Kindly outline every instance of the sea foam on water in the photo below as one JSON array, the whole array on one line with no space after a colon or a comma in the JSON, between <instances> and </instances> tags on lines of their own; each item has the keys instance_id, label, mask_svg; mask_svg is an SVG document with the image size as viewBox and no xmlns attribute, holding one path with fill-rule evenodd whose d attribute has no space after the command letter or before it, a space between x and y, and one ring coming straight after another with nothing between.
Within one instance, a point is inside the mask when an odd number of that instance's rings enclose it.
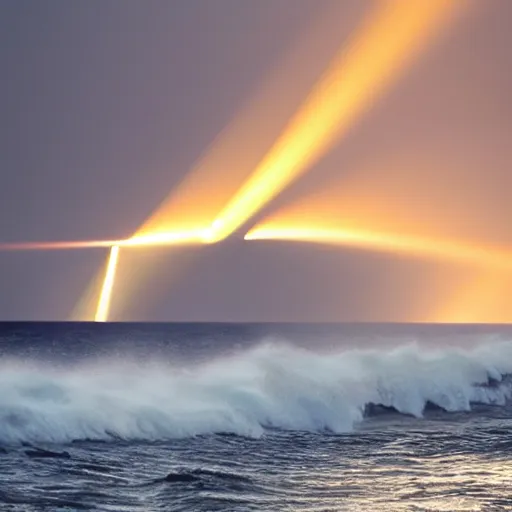
<instances>
[{"instance_id":1,"label":"sea foam on water","mask_svg":"<svg viewBox=\"0 0 512 512\"><path fill-rule=\"evenodd\" d=\"M412 344L389 349L348 350L326 353L317 353L284 343L263 342L253 348L229 357L220 357L207 363L179 366L158 362L138 364L132 360L107 359L66 368L57 368L42 364L27 364L20 361L4 360L0 369L0 443L36 442L61 443L84 439L94 440L127 439L161 440L222 432L254 437L261 436L268 427L289 430L347 432L357 428L370 404L421 418L427 405L434 405L446 411L470 411L473 403L504 406L512 396L509 376L512 372L512 342L487 342L467 350L459 348L428 349Z\"/></svg>"}]
</instances>

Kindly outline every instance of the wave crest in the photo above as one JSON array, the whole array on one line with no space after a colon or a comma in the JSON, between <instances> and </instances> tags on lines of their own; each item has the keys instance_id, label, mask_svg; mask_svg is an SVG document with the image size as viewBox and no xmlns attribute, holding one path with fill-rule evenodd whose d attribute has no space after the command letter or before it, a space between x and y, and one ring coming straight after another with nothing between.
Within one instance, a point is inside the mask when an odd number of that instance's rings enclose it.
<instances>
[{"instance_id":1,"label":"wave crest","mask_svg":"<svg viewBox=\"0 0 512 512\"><path fill-rule=\"evenodd\" d=\"M83 439L165 439L221 432L258 437L267 428L316 431L327 430L338 433L350 431L362 420L370 405L393 409L401 413L421 417L427 405L432 404L447 411L469 411L474 403L504 405L511 399L512 343L491 343L467 350L458 349L428 350L411 345L391 349L355 350L325 354L319 354L285 344L266 343L233 357L185 368L176 368L171 365L108 361L62 370L10 361L0 367L0 443L32 442L53 442L62 443Z\"/></svg>"}]
</instances>

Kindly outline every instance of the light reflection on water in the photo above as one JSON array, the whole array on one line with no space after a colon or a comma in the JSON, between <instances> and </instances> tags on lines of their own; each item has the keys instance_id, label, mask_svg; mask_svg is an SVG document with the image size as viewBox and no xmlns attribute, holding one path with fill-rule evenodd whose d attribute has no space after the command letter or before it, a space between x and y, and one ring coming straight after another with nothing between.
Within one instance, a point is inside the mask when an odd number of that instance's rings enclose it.
<instances>
[{"instance_id":1,"label":"light reflection on water","mask_svg":"<svg viewBox=\"0 0 512 512\"><path fill-rule=\"evenodd\" d=\"M206 511L214 510L245 511L253 510L280 511L421 512L512 511L512 463L512 420L476 419L470 414L453 421L444 419L398 422L378 419L373 429L348 435L272 432L259 439L246 439L235 436L210 436L159 443L88 443L66 447L73 457L69 460L29 461L20 450L0 457L0 480L3 494L25 505L8 510L41 510L43 504L74 501L95 506L85 510L183 510ZM172 471L197 476L197 481L164 483L160 479Z\"/></svg>"},{"instance_id":2,"label":"light reflection on water","mask_svg":"<svg viewBox=\"0 0 512 512\"><path fill-rule=\"evenodd\" d=\"M408 430L367 434L362 438L354 438L356 445L362 443L364 447L359 450L353 446L335 447L315 456L314 471L304 469L295 472L290 481L297 488L302 488L307 497L297 498L297 510L346 510L364 512L377 510L430 512L437 511L461 512L466 511L512 511L512 433L512 421L500 420L494 429L491 422L483 421L481 427L475 429L466 423L449 425L439 422L427 425L428 429ZM385 441L390 435L395 438Z\"/></svg>"}]
</instances>

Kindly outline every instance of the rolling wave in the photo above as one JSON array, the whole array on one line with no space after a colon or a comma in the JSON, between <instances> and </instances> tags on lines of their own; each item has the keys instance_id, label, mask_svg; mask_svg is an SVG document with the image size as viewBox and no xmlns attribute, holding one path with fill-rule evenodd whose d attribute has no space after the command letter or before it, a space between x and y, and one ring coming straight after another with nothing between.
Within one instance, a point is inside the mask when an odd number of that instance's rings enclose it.
<instances>
[{"instance_id":1,"label":"rolling wave","mask_svg":"<svg viewBox=\"0 0 512 512\"><path fill-rule=\"evenodd\" d=\"M453 348L430 350L411 345L391 349L357 350L320 354L280 343L265 343L238 355L186 368L160 363L139 365L134 362L106 360L68 369L60 369L14 361L3 361L0 367L0 444L25 442L67 443L76 440L140 439L157 440L215 433L230 433L247 436L261 436L267 428L293 430L347 432L352 430L362 421L370 405L388 408L420 418L429 404L447 411L470 411L472 404L505 405L512 396L512 342L483 344L467 350Z\"/></svg>"}]
</instances>

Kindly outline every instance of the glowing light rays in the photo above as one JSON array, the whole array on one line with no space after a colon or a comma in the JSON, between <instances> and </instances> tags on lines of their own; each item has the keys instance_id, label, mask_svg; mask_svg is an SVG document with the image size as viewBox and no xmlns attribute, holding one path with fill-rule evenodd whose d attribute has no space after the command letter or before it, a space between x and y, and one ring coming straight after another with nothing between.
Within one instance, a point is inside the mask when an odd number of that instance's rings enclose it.
<instances>
[{"instance_id":1,"label":"glowing light rays","mask_svg":"<svg viewBox=\"0 0 512 512\"><path fill-rule=\"evenodd\" d=\"M309 95L304 103L275 144L250 177L217 218L217 226L212 233L212 240L222 240L231 234L293 181L303 174L320 158L352 127L355 122L398 77L412 60L453 17L467 2L452 0L435 0L402 2L398 0L380 1L377 9L356 34L355 38L340 53Z\"/></svg>"},{"instance_id":2,"label":"glowing light rays","mask_svg":"<svg viewBox=\"0 0 512 512\"><path fill-rule=\"evenodd\" d=\"M512 252L506 252L491 248L468 245L447 240L432 239L367 230L353 229L313 227L295 227L269 223L255 228L245 235L245 240L280 240L319 243L333 245L338 245L380 251L446 260L492 268L512 270Z\"/></svg>"},{"instance_id":3,"label":"glowing light rays","mask_svg":"<svg viewBox=\"0 0 512 512\"><path fill-rule=\"evenodd\" d=\"M208 232L203 230L197 231L180 231L141 236L137 236L129 239L121 240L112 245L107 270L105 274L99 298L97 302L95 317L95 321L107 321L110 309L110 304L112 296L112 291L114 286L120 248L140 249L150 247L186 246L204 243L208 236ZM84 297L77 305L72 315L74 317L80 316L80 310L86 309L90 310L91 306L83 302L91 303L92 297Z\"/></svg>"},{"instance_id":4,"label":"glowing light rays","mask_svg":"<svg viewBox=\"0 0 512 512\"><path fill-rule=\"evenodd\" d=\"M228 237L295 180L305 173L337 143L389 88L435 37L467 4L467 0L381 0L349 42L337 55L301 105L296 91L285 102L287 107L273 112L267 99L278 92L282 98L286 94L285 81L269 82L255 102L221 134L212 147L167 199L143 224L132 237L124 240L13 244L1 245L0 250L111 248L95 315L95 321L107 321L109 313L120 249L157 246L196 245L218 242ZM449 241L395 234L372 230L321 227L316 225L297 227L271 223L253 229L245 236L245 240L272 239L334 244L511 269L510 256L494 249L485 249Z\"/></svg>"},{"instance_id":5,"label":"glowing light rays","mask_svg":"<svg viewBox=\"0 0 512 512\"><path fill-rule=\"evenodd\" d=\"M79 312L84 310L89 311L95 309L94 321L107 321L119 256L119 248L129 248L134 249L152 247L181 246L204 244L209 243L210 233L208 229L203 230L177 231L137 236L127 239L116 240L82 241L39 242L19 243L13 243L0 245L0 251L51 250L65 250L109 248L110 252L106 273L101 277L102 285L98 300L91 296L91 290L99 277L90 285L84 296L75 307L71 315L73 319L82 319L84 315ZM91 306L91 301L95 301L95 307Z\"/></svg>"},{"instance_id":6,"label":"glowing light rays","mask_svg":"<svg viewBox=\"0 0 512 512\"><path fill-rule=\"evenodd\" d=\"M214 243L226 238L249 219L283 189L308 169L332 147L335 143L392 83L412 60L464 4L463 0L428 0L404 3L398 0L382 1L349 43L336 57L267 154L244 183L240 180L250 169L246 164L252 160L256 165L258 153L273 141L268 136L269 130L264 130L259 135L260 142L254 146L258 151L234 151L240 144L240 132L231 126L196 168L178 188L124 245L139 246L174 242ZM261 115L254 103L238 121L247 134L254 130L254 119ZM167 232L184 228L194 233L189 237L171 239ZM225 165L230 158L235 159L232 165ZM271 86L261 97L273 89ZM242 155L241 160L233 155ZM250 136L247 140L258 139Z\"/></svg>"},{"instance_id":7,"label":"glowing light rays","mask_svg":"<svg viewBox=\"0 0 512 512\"><path fill-rule=\"evenodd\" d=\"M306 31L301 33L299 39L277 59L269 73L254 89L247 100L235 112L232 118L218 134L181 180L132 236L137 237L178 230L197 230L206 228L227 204L255 169L263 156L271 147L318 78L319 74L339 48L344 32L350 28L352 16L347 16L346 7L335 2L320 7L317 14Z\"/></svg>"},{"instance_id":8,"label":"glowing light rays","mask_svg":"<svg viewBox=\"0 0 512 512\"><path fill-rule=\"evenodd\" d=\"M119 258L119 246L115 245L111 247L111 248L104 280L99 299L94 321L103 322L107 320L110 307L111 298L115 281L115 276Z\"/></svg>"},{"instance_id":9,"label":"glowing light rays","mask_svg":"<svg viewBox=\"0 0 512 512\"><path fill-rule=\"evenodd\" d=\"M4 244L0 245L0 251L13 251L36 250L63 250L97 248L108 248L114 245L122 245L124 241L61 241L57 242L37 242Z\"/></svg>"},{"instance_id":10,"label":"glowing light rays","mask_svg":"<svg viewBox=\"0 0 512 512\"><path fill-rule=\"evenodd\" d=\"M118 261L119 248L141 248L154 247L194 245L203 244L208 237L208 231L201 230L195 231L184 231L178 232L158 233L151 235L146 235L136 236L130 239L124 240L117 245L112 247L107 270L104 279L99 299L95 317L95 321L107 321L110 309L110 305Z\"/></svg>"},{"instance_id":11,"label":"glowing light rays","mask_svg":"<svg viewBox=\"0 0 512 512\"><path fill-rule=\"evenodd\" d=\"M73 241L43 242L13 243L0 245L0 251L48 250L86 249L103 248L109 248L113 246L124 247L143 247L152 246L185 245L207 243L210 238L210 232L207 228L202 230L180 231L175 231L137 236L128 239L95 241Z\"/></svg>"},{"instance_id":12,"label":"glowing light rays","mask_svg":"<svg viewBox=\"0 0 512 512\"><path fill-rule=\"evenodd\" d=\"M202 230L195 230L157 233L144 235L135 236L122 242L120 246L127 247L139 247L156 246L179 245L195 245L205 243L209 240L209 230L204 229Z\"/></svg>"}]
</instances>

